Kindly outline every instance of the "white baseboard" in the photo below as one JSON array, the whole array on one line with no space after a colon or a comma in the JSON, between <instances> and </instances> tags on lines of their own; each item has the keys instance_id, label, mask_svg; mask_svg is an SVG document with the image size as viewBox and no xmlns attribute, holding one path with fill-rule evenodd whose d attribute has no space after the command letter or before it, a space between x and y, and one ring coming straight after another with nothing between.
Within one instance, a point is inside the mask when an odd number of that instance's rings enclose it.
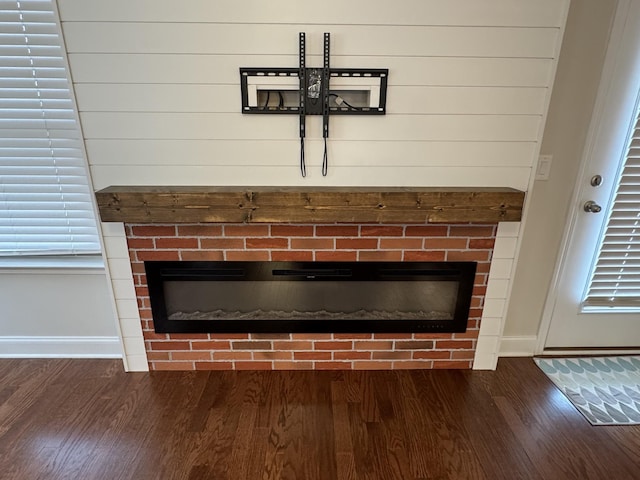
<instances>
[{"instance_id":1,"label":"white baseboard","mask_svg":"<svg viewBox=\"0 0 640 480\"><path fill-rule=\"evenodd\" d=\"M604 347L602 348L586 348L582 349L578 348L569 348L565 350L561 348L556 348L545 350L539 355L548 356L599 356L622 355L631 355L635 356L640 355L640 350L637 348L612 348Z\"/></svg>"},{"instance_id":2,"label":"white baseboard","mask_svg":"<svg viewBox=\"0 0 640 480\"><path fill-rule=\"evenodd\" d=\"M537 336L503 336L500 343L499 356L502 357L530 357L534 355L537 344Z\"/></svg>"},{"instance_id":3,"label":"white baseboard","mask_svg":"<svg viewBox=\"0 0 640 480\"><path fill-rule=\"evenodd\" d=\"M472 368L474 370L496 370L497 364L497 358L495 353L480 353L476 352L474 362Z\"/></svg>"},{"instance_id":4,"label":"white baseboard","mask_svg":"<svg viewBox=\"0 0 640 480\"><path fill-rule=\"evenodd\" d=\"M0 336L0 358L122 358L122 347L118 337L86 337L82 336L34 337Z\"/></svg>"}]
</instances>

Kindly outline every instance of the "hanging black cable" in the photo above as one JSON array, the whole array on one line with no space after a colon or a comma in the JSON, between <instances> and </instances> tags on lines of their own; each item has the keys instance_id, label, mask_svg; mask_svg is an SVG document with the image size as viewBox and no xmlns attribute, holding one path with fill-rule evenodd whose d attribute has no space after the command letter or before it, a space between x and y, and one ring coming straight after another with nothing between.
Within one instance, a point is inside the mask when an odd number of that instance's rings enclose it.
<instances>
[{"instance_id":1,"label":"hanging black cable","mask_svg":"<svg viewBox=\"0 0 640 480\"><path fill-rule=\"evenodd\" d=\"M327 139L325 136L324 141L324 150L322 168L322 175L326 177L328 170L328 160L327 143Z\"/></svg>"},{"instance_id":2,"label":"hanging black cable","mask_svg":"<svg viewBox=\"0 0 640 480\"><path fill-rule=\"evenodd\" d=\"M300 138L300 140L301 145L300 148L300 167L301 175L302 177L306 177L306 169L305 156L304 137Z\"/></svg>"},{"instance_id":3,"label":"hanging black cable","mask_svg":"<svg viewBox=\"0 0 640 480\"><path fill-rule=\"evenodd\" d=\"M263 107L263 109L267 109L269 105L270 97L270 91L267 91L267 97Z\"/></svg>"}]
</instances>

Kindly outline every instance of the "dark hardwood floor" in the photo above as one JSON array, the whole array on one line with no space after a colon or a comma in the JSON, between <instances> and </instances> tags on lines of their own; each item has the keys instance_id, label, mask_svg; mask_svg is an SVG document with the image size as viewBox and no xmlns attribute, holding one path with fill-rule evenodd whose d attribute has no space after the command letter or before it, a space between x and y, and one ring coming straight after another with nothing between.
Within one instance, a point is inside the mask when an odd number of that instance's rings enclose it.
<instances>
[{"instance_id":1,"label":"dark hardwood floor","mask_svg":"<svg viewBox=\"0 0 640 480\"><path fill-rule=\"evenodd\" d=\"M190 480L219 479L511 479L640 479L640 426L614 427L592 427L569 403L529 359L501 359L497 372L447 371L311 372L179 372L123 373L120 361L96 360L0 360L0 476L3 480L106 479L183 479Z\"/></svg>"}]
</instances>

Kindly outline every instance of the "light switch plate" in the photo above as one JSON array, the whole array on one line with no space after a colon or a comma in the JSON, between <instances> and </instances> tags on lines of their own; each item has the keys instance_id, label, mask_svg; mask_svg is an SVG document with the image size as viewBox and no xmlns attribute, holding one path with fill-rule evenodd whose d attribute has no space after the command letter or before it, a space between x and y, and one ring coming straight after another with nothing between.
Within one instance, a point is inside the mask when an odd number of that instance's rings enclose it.
<instances>
[{"instance_id":1,"label":"light switch plate","mask_svg":"<svg viewBox=\"0 0 640 480\"><path fill-rule=\"evenodd\" d=\"M538 180L548 180L550 172L552 161L552 155L540 155L537 167L535 179Z\"/></svg>"}]
</instances>

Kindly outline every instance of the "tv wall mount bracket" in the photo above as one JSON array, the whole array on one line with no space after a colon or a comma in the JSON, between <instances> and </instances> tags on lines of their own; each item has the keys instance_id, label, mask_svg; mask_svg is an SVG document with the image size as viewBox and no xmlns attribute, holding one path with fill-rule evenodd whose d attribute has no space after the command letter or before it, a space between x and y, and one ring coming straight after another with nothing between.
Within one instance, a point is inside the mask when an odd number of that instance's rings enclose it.
<instances>
[{"instance_id":1,"label":"tv wall mount bracket","mask_svg":"<svg viewBox=\"0 0 640 480\"><path fill-rule=\"evenodd\" d=\"M305 32L299 32L299 68L240 68L242 107L242 114L295 114L299 116L300 158L300 169L302 177L306 176L305 150L304 141L306 134L306 115L322 115L324 150L322 166L322 174L326 177L328 169L327 140L329 136L329 119L331 115L384 115L386 111L386 97L388 74L388 69L366 69L330 68L330 33L324 33L323 52L323 67L306 67L306 55Z\"/></svg>"}]
</instances>

